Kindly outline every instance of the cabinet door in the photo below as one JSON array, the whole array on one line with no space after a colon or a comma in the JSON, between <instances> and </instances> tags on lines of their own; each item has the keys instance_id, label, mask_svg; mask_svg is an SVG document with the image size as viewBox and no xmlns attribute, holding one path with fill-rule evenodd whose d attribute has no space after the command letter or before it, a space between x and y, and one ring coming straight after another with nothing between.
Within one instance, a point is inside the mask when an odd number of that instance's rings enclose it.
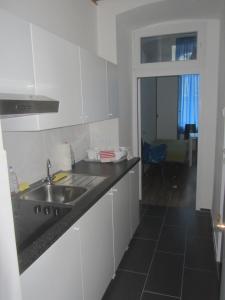
<instances>
[{"instance_id":1,"label":"cabinet door","mask_svg":"<svg viewBox=\"0 0 225 300\"><path fill-rule=\"evenodd\" d=\"M106 65L106 61L87 51L88 50L81 49L80 58L81 56L81 69L82 83L83 105L83 112L84 122L91 122L103 120L108 118L107 99L107 82Z\"/></svg>"},{"instance_id":2,"label":"cabinet door","mask_svg":"<svg viewBox=\"0 0 225 300\"><path fill-rule=\"evenodd\" d=\"M108 117L111 118L115 118L119 117L119 99L118 82L118 78L117 65L107 62L107 69L108 89Z\"/></svg>"},{"instance_id":3,"label":"cabinet door","mask_svg":"<svg viewBox=\"0 0 225 300\"><path fill-rule=\"evenodd\" d=\"M122 258L124 253L127 249L130 238L130 232L129 209L129 178L127 174L120 180L112 190L114 194L113 199L113 213L114 235L114 246L115 266L115 270L116 270Z\"/></svg>"},{"instance_id":4,"label":"cabinet door","mask_svg":"<svg viewBox=\"0 0 225 300\"><path fill-rule=\"evenodd\" d=\"M61 299L70 300L83 300L81 269L81 267L79 233L78 228L74 226L70 229L35 262L21 275L21 280L23 300L63 300Z\"/></svg>"},{"instance_id":5,"label":"cabinet door","mask_svg":"<svg viewBox=\"0 0 225 300\"><path fill-rule=\"evenodd\" d=\"M137 165L130 171L129 172L129 196L130 206L129 204L130 210L130 227L131 237L132 237L136 230L139 224L140 218L139 196L139 166Z\"/></svg>"},{"instance_id":6,"label":"cabinet door","mask_svg":"<svg viewBox=\"0 0 225 300\"><path fill-rule=\"evenodd\" d=\"M102 198L83 216L79 222L80 226L82 262L84 290L84 300L100 300L113 276L114 272L113 259L113 238L112 215L112 202L110 196L107 194Z\"/></svg>"},{"instance_id":7,"label":"cabinet door","mask_svg":"<svg viewBox=\"0 0 225 300\"><path fill-rule=\"evenodd\" d=\"M36 93L44 95L60 101L59 108L59 112L55 114L45 114L39 116L40 122L40 129L44 129L67 126L82 123L82 109L81 86L80 69L79 48L72 44L36 26L32 25L32 31L33 51L35 71Z\"/></svg>"},{"instance_id":8,"label":"cabinet door","mask_svg":"<svg viewBox=\"0 0 225 300\"><path fill-rule=\"evenodd\" d=\"M0 87L1 93L26 93L24 94L34 93L34 81L33 68L32 51L30 29L30 25L24 21L10 14L3 10L0 10L0 34L1 38L0 55Z\"/></svg>"}]
</instances>

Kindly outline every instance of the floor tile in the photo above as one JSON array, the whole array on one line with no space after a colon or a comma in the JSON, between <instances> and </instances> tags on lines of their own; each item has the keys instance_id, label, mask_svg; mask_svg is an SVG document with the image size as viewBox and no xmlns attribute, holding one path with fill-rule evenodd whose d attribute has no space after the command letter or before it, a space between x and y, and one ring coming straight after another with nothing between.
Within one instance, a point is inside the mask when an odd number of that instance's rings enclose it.
<instances>
[{"instance_id":1,"label":"floor tile","mask_svg":"<svg viewBox=\"0 0 225 300\"><path fill-rule=\"evenodd\" d=\"M135 237L139 237L140 238L157 240L159 236L160 231L162 222L162 218L160 217L158 217L144 216L135 234Z\"/></svg>"},{"instance_id":2,"label":"floor tile","mask_svg":"<svg viewBox=\"0 0 225 300\"><path fill-rule=\"evenodd\" d=\"M188 238L187 245L185 261L185 266L191 268L195 269L212 270L216 270L216 265L215 261L213 243L212 239L202 238L190 237L192 238Z\"/></svg>"},{"instance_id":3,"label":"floor tile","mask_svg":"<svg viewBox=\"0 0 225 300\"><path fill-rule=\"evenodd\" d=\"M102 300L139 300L142 292L146 276L137 274L121 271L118 271L114 280L112 280Z\"/></svg>"},{"instance_id":4,"label":"floor tile","mask_svg":"<svg viewBox=\"0 0 225 300\"><path fill-rule=\"evenodd\" d=\"M145 290L171 296L179 297L181 293L181 286L183 266L183 262L184 256L180 255L169 254L158 252L155 257L148 277L146 286Z\"/></svg>"},{"instance_id":5,"label":"floor tile","mask_svg":"<svg viewBox=\"0 0 225 300\"><path fill-rule=\"evenodd\" d=\"M188 235L191 236L205 236L212 237L212 233L211 220L210 215L207 213L201 213L197 212L192 216L191 221L188 227Z\"/></svg>"},{"instance_id":6,"label":"floor tile","mask_svg":"<svg viewBox=\"0 0 225 300\"><path fill-rule=\"evenodd\" d=\"M208 272L191 270L185 269L184 274L183 291L182 300L219 300L219 287L217 279L216 273L212 272Z\"/></svg>"},{"instance_id":7,"label":"floor tile","mask_svg":"<svg viewBox=\"0 0 225 300\"><path fill-rule=\"evenodd\" d=\"M187 225L190 220L192 211L191 209L177 208L168 208L168 210L166 214L165 225L172 226L180 226L183 228Z\"/></svg>"},{"instance_id":8,"label":"floor tile","mask_svg":"<svg viewBox=\"0 0 225 300\"><path fill-rule=\"evenodd\" d=\"M154 241L149 240L133 239L130 244L129 248L126 252L120 264L119 268L133 271L143 273L147 273L150 264L152 259L153 253L155 249L156 242Z\"/></svg>"},{"instance_id":9,"label":"floor tile","mask_svg":"<svg viewBox=\"0 0 225 300\"><path fill-rule=\"evenodd\" d=\"M184 254L185 246L185 241L186 231L177 227L170 227L165 226L161 234L158 246L158 250L162 251L169 252Z\"/></svg>"},{"instance_id":10,"label":"floor tile","mask_svg":"<svg viewBox=\"0 0 225 300\"><path fill-rule=\"evenodd\" d=\"M151 216L162 217L165 215L166 211L166 207L158 206L148 205L150 206L147 206L146 210L145 215Z\"/></svg>"},{"instance_id":11,"label":"floor tile","mask_svg":"<svg viewBox=\"0 0 225 300\"><path fill-rule=\"evenodd\" d=\"M142 297L141 300L176 300L180 298L178 298L170 297L162 295L154 294L145 292Z\"/></svg>"}]
</instances>

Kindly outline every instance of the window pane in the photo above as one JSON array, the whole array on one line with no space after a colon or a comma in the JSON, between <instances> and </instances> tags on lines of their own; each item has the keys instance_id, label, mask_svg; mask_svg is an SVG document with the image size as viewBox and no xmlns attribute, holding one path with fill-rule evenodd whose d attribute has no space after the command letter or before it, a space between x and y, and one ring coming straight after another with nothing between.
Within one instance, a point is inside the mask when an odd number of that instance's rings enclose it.
<instances>
[{"instance_id":1,"label":"window pane","mask_svg":"<svg viewBox=\"0 0 225 300\"><path fill-rule=\"evenodd\" d=\"M195 60L197 57L197 33L196 32L192 33L175 34L159 36L151 37L145 37L141 38L141 63L165 62L172 61L178 61Z\"/></svg>"}]
</instances>

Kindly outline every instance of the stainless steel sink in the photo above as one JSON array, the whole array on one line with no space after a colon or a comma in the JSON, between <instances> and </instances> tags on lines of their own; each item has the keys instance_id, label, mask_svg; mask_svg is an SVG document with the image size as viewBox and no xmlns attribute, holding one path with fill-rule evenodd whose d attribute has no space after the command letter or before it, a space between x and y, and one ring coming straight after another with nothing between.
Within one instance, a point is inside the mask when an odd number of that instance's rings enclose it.
<instances>
[{"instance_id":1,"label":"stainless steel sink","mask_svg":"<svg viewBox=\"0 0 225 300\"><path fill-rule=\"evenodd\" d=\"M19 196L19 200L31 200L44 202L49 203L57 203L70 205L74 205L85 193L90 191L106 179L106 177L98 176L92 176L84 174L71 174L55 184L43 184L40 186L34 188L29 191L25 192Z\"/></svg>"},{"instance_id":2,"label":"stainless steel sink","mask_svg":"<svg viewBox=\"0 0 225 300\"><path fill-rule=\"evenodd\" d=\"M70 204L76 200L80 197L86 192L87 192L87 189L83 187L68 186L58 185L49 185L45 184L37 188L27 192L20 196L21 201L22 200L30 200L41 201L51 203L55 203Z\"/></svg>"}]
</instances>

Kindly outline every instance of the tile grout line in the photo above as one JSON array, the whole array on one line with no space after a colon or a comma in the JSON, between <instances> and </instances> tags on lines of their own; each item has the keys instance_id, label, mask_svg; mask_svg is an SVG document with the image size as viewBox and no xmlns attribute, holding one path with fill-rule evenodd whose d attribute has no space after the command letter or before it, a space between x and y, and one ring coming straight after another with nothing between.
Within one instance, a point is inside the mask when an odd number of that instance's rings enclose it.
<instances>
[{"instance_id":1,"label":"tile grout line","mask_svg":"<svg viewBox=\"0 0 225 300\"><path fill-rule=\"evenodd\" d=\"M148 269L146 277L143 288L141 293L140 298L139 300L141 300L143 296L143 292L144 293L147 282L148 277L150 273L150 272L154 259L155 258L158 246L161 235L165 222L168 210L168 206L164 215L160 230L157 241L156 242L155 248L153 254L151 262Z\"/></svg>"},{"instance_id":2,"label":"tile grout line","mask_svg":"<svg viewBox=\"0 0 225 300\"><path fill-rule=\"evenodd\" d=\"M213 273L217 273L217 271L215 270L204 269L198 268L193 268L186 266L184 266L184 269L195 271L204 272Z\"/></svg>"},{"instance_id":3,"label":"tile grout line","mask_svg":"<svg viewBox=\"0 0 225 300\"><path fill-rule=\"evenodd\" d=\"M135 236L131 239L135 240L139 240L150 241L156 242L158 240L156 239L151 239L139 237L135 237Z\"/></svg>"},{"instance_id":4,"label":"tile grout line","mask_svg":"<svg viewBox=\"0 0 225 300\"><path fill-rule=\"evenodd\" d=\"M188 231L188 226L187 224L185 231L186 231L185 234L185 242L184 253L183 268L182 273L181 288L181 294L180 299L182 300L183 294L184 277L185 265L186 256L187 248Z\"/></svg>"},{"instance_id":5,"label":"tile grout line","mask_svg":"<svg viewBox=\"0 0 225 300\"><path fill-rule=\"evenodd\" d=\"M167 251L159 250L156 252L167 254L178 256L184 256L184 253L179 253Z\"/></svg>"},{"instance_id":6,"label":"tile grout line","mask_svg":"<svg viewBox=\"0 0 225 300\"><path fill-rule=\"evenodd\" d=\"M163 296L169 298L177 299L180 300L180 297L168 295L167 294L163 294L159 293L146 290L145 289L145 293L149 293L150 294Z\"/></svg>"},{"instance_id":7,"label":"tile grout line","mask_svg":"<svg viewBox=\"0 0 225 300\"><path fill-rule=\"evenodd\" d=\"M131 273L139 275L145 276L148 274L146 273L138 272L131 270L122 268L118 268L117 271L119 271Z\"/></svg>"}]
</instances>

